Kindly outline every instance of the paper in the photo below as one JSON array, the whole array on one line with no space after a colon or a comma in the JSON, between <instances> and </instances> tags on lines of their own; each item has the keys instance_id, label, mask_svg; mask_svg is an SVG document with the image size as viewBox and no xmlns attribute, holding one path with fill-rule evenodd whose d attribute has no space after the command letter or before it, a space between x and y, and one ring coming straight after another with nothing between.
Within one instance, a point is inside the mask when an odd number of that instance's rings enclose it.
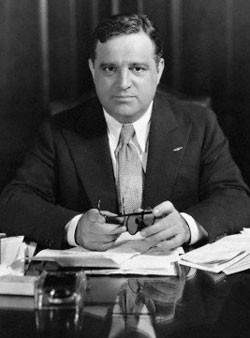
<instances>
[{"instance_id":1,"label":"paper","mask_svg":"<svg viewBox=\"0 0 250 338\"><path fill-rule=\"evenodd\" d=\"M34 255L35 246L33 244L30 246L23 242L23 236L14 236L12 237L6 237L1 239L1 253L0 276L0 294L17 295L30 295L30 296L34 295L34 287L35 277L31 276L24 276L25 258Z\"/></svg>"},{"instance_id":2,"label":"paper","mask_svg":"<svg viewBox=\"0 0 250 338\"><path fill-rule=\"evenodd\" d=\"M17 259L18 259L19 254L19 250L23 241L24 236L17 236L13 237L6 237L1 239L1 265L5 266L5 267L10 265L11 264Z\"/></svg>"},{"instance_id":3,"label":"paper","mask_svg":"<svg viewBox=\"0 0 250 338\"><path fill-rule=\"evenodd\" d=\"M131 257L122 264L119 272L124 274L135 273L143 275L161 275L172 276L177 275L177 267L176 263L180 260L180 253L184 252L182 248L179 248L168 253L153 247L146 251ZM118 274L118 271L113 272Z\"/></svg>"},{"instance_id":4,"label":"paper","mask_svg":"<svg viewBox=\"0 0 250 338\"><path fill-rule=\"evenodd\" d=\"M42 259L46 258L56 260L60 265L81 266L89 268L98 268L102 270L99 273L106 274L140 274L145 275L149 274L156 275L176 275L177 272L175 264L179 259L179 254L184 252L182 248L166 253L155 248L147 241L139 235L133 236L126 234L120 237L113 248L103 252L92 252L80 247L76 247L68 250L44 250L38 253L37 258ZM95 274L99 274L96 270L95 269Z\"/></svg>"},{"instance_id":5,"label":"paper","mask_svg":"<svg viewBox=\"0 0 250 338\"><path fill-rule=\"evenodd\" d=\"M52 259L58 262L60 265L65 266L77 267L78 266L100 268L118 268L124 261L128 259L135 254L135 252L122 254L123 253L109 253L108 251L104 252L94 252L88 251L80 247L77 247L72 249L66 250L55 250L47 249L43 250L37 254L34 258L34 260L39 259L49 260Z\"/></svg>"},{"instance_id":6,"label":"paper","mask_svg":"<svg viewBox=\"0 0 250 338\"><path fill-rule=\"evenodd\" d=\"M223 272L227 275L228 275L239 272L246 270L248 270L250 267L250 254L247 255L235 263L224 269L223 268Z\"/></svg>"},{"instance_id":7,"label":"paper","mask_svg":"<svg viewBox=\"0 0 250 338\"><path fill-rule=\"evenodd\" d=\"M26 244L23 240L24 236L15 236L11 237L6 237L1 239L1 257L0 272L0 276L9 275L24 276L24 270L25 258L34 256L33 255L36 247L36 243Z\"/></svg>"},{"instance_id":8,"label":"paper","mask_svg":"<svg viewBox=\"0 0 250 338\"><path fill-rule=\"evenodd\" d=\"M115 243L114 247L108 250L108 251L113 252L111 251L122 252L125 250L126 252L129 250L142 253L148 251L152 246L152 244L140 235L140 231L134 235L129 234L128 232L123 232L118 238Z\"/></svg>"},{"instance_id":9,"label":"paper","mask_svg":"<svg viewBox=\"0 0 250 338\"><path fill-rule=\"evenodd\" d=\"M213 272L217 273L222 271L226 273L226 271L232 273L239 271L242 271L244 259L246 263L246 257L250 255L249 235L247 236L244 234L238 234L234 235L227 236L213 243L205 245L195 250L189 252L181 256L180 264L185 265L199 269ZM247 261L250 263L249 257ZM250 264L248 264L248 268L250 268Z\"/></svg>"},{"instance_id":10,"label":"paper","mask_svg":"<svg viewBox=\"0 0 250 338\"><path fill-rule=\"evenodd\" d=\"M243 228L243 231L242 229L241 234L245 235L246 236L250 237L250 228Z\"/></svg>"}]
</instances>

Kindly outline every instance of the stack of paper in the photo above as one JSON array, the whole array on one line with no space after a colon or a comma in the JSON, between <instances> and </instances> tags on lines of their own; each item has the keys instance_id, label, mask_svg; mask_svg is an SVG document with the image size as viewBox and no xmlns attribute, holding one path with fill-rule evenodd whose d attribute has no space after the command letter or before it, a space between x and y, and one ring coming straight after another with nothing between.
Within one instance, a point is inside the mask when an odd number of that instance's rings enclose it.
<instances>
[{"instance_id":1,"label":"stack of paper","mask_svg":"<svg viewBox=\"0 0 250 338\"><path fill-rule=\"evenodd\" d=\"M12 237L7 237L1 238L1 265L4 266L8 266L12 264L19 256L20 249L22 245L24 236L14 236Z\"/></svg>"},{"instance_id":2,"label":"stack of paper","mask_svg":"<svg viewBox=\"0 0 250 338\"><path fill-rule=\"evenodd\" d=\"M210 271L216 273L223 272L226 274L230 274L245 270L250 268L250 229L244 229L240 234L227 236L213 243L205 245L199 248L182 255L179 263L188 266L203 270Z\"/></svg>"},{"instance_id":3,"label":"stack of paper","mask_svg":"<svg viewBox=\"0 0 250 338\"><path fill-rule=\"evenodd\" d=\"M0 276L7 275L15 275L24 276L24 268L25 258L32 257L34 253L36 247L35 243L27 244L23 242L24 236L14 236L10 237L1 238L1 257L0 272Z\"/></svg>"},{"instance_id":4,"label":"stack of paper","mask_svg":"<svg viewBox=\"0 0 250 338\"><path fill-rule=\"evenodd\" d=\"M42 250L34 259L53 259L63 266L81 266L89 269L89 273L93 273L93 269L91 268L98 268L99 270L95 269L94 273L99 274L98 273L107 275L122 274L158 275L177 275L178 271L176 264L180 257L179 255L184 252L182 248L180 248L170 253L159 251L157 248L151 247L152 245L138 234L135 237L128 234L123 234L119 239L113 248L104 252L92 252L80 247L73 248L69 250Z\"/></svg>"},{"instance_id":5,"label":"stack of paper","mask_svg":"<svg viewBox=\"0 0 250 338\"><path fill-rule=\"evenodd\" d=\"M34 292L34 287L35 277L28 276L24 276L25 262L25 258L33 256L35 249L34 243L28 245L23 242L23 236L14 236L12 237L7 237L1 238L1 253L0 276L0 294L33 296ZM3 298L1 298L1 302L3 302Z\"/></svg>"}]
</instances>

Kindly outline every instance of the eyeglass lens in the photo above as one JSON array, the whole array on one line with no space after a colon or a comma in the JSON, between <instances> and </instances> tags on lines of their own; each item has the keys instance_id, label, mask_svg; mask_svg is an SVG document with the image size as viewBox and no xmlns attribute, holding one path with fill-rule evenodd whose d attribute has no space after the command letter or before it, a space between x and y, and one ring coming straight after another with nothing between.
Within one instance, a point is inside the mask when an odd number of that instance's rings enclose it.
<instances>
[{"instance_id":1,"label":"eyeglass lens","mask_svg":"<svg viewBox=\"0 0 250 338\"><path fill-rule=\"evenodd\" d=\"M126 218L125 222L127 229L128 232L132 235L136 234L137 232L142 230L144 227L152 225L154 222L154 215L153 217L152 213L148 214L144 214L144 212L143 212L139 215L131 215Z\"/></svg>"}]
</instances>

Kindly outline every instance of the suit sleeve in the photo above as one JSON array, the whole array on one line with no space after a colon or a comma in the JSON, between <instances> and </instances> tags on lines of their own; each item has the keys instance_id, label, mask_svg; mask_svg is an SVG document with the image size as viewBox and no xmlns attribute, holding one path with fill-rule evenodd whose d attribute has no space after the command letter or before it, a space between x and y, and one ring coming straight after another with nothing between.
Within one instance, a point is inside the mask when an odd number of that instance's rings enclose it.
<instances>
[{"instance_id":1,"label":"suit sleeve","mask_svg":"<svg viewBox=\"0 0 250 338\"><path fill-rule=\"evenodd\" d=\"M58 186L56 173L57 169L55 144L53 128L48 121L43 125L33 148L27 155L21 168L17 171L17 175L5 189L2 194L0 202L0 229L10 235L16 235L21 234L26 236L26 239L37 242L42 247L53 248L58 249L63 247L65 236L65 226L77 213L77 212L61 206L57 198L57 192Z\"/></svg>"},{"instance_id":2,"label":"suit sleeve","mask_svg":"<svg viewBox=\"0 0 250 338\"><path fill-rule=\"evenodd\" d=\"M243 181L240 171L231 156L228 142L224 134L217 121L216 115L212 111L208 111L206 121L204 125L200 170L199 197L199 203L185 210L208 232L208 241L212 242L226 235L239 232L244 227L250 227L250 208L249 189Z\"/></svg>"}]
</instances>

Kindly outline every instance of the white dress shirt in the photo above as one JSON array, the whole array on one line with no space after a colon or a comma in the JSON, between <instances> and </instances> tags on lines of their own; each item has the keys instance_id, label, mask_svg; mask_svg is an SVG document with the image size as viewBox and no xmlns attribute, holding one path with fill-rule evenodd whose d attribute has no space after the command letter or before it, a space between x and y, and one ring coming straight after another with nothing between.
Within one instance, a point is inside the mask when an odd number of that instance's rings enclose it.
<instances>
[{"instance_id":1,"label":"white dress shirt","mask_svg":"<svg viewBox=\"0 0 250 338\"><path fill-rule=\"evenodd\" d=\"M144 115L140 119L133 123L135 131L138 144L135 145L139 155L144 173L146 173L146 168L148 152L148 136L150 127L153 101ZM111 156L115 177L117 181L118 172L117 163L115 155L115 151L117 147L119 140L122 124L115 119L104 110L104 115L107 125L107 131ZM181 214L187 223L189 227L191 235L190 244L194 244L199 240L205 235L203 228L197 224L193 217L183 212ZM76 246L75 237L75 232L77 224L82 214L79 214L73 218L70 222L68 222L65 228L67 241L69 245Z\"/></svg>"}]
</instances>

